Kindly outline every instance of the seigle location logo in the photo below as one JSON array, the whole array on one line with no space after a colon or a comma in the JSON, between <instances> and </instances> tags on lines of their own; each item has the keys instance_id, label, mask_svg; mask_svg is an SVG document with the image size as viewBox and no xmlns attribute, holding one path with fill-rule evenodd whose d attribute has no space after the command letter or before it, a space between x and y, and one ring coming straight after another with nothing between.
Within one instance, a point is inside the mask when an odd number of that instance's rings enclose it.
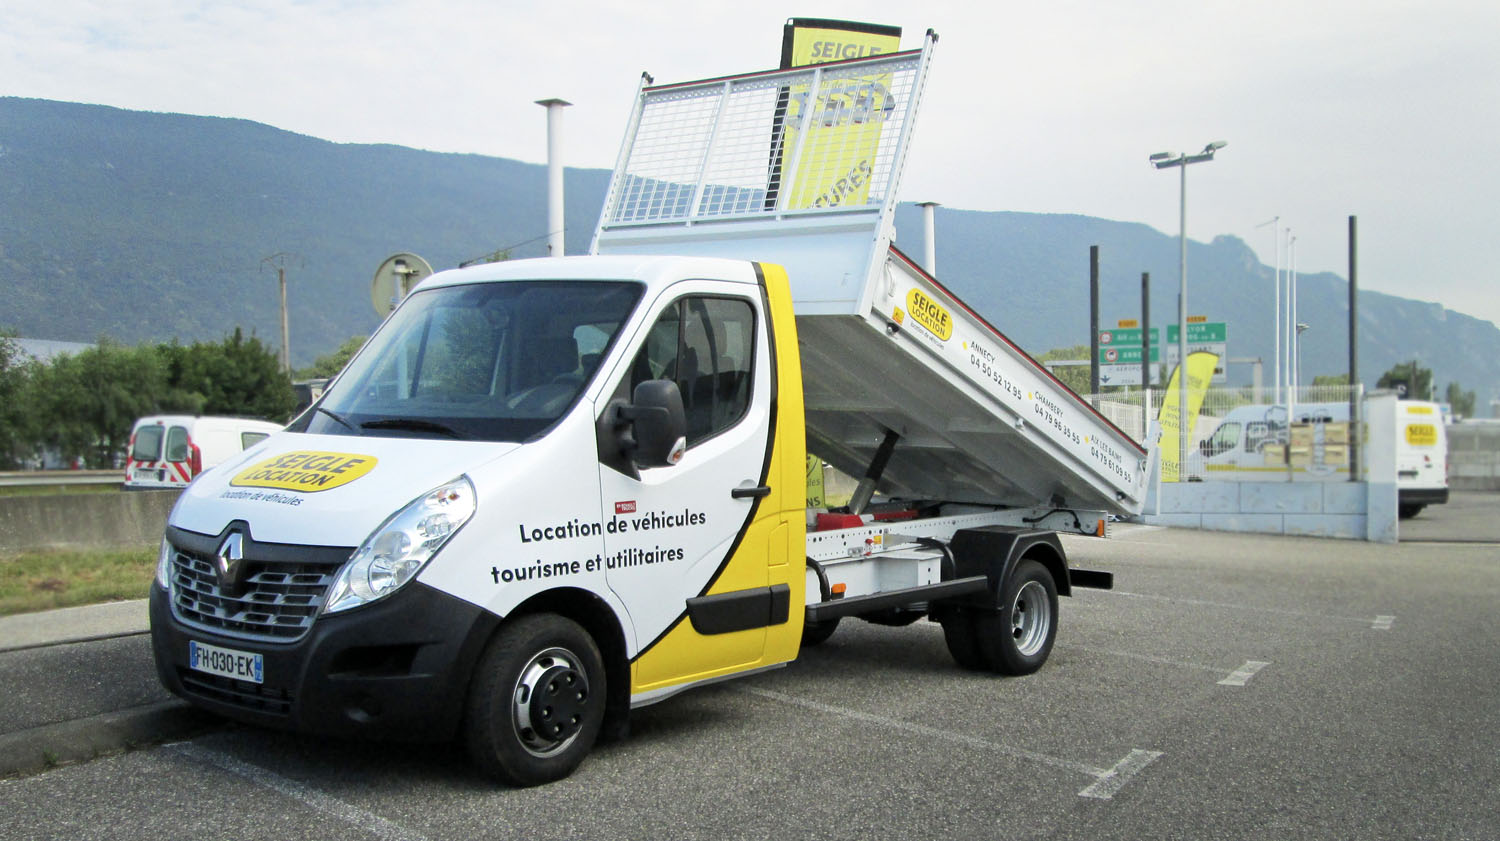
<instances>
[{"instance_id":1,"label":"seigle location logo","mask_svg":"<svg viewBox=\"0 0 1500 841\"><path fill-rule=\"evenodd\" d=\"M347 484L369 473L377 465L377 459L369 455L313 451L295 451L265 459L239 472L230 481L230 486L268 488L306 492L324 491Z\"/></svg>"}]
</instances>

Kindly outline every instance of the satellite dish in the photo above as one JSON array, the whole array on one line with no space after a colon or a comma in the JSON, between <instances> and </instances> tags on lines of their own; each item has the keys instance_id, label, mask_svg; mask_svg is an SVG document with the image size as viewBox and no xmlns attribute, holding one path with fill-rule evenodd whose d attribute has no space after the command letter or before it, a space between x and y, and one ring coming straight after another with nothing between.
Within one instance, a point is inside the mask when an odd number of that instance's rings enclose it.
<instances>
[{"instance_id":1,"label":"satellite dish","mask_svg":"<svg viewBox=\"0 0 1500 841\"><path fill-rule=\"evenodd\" d=\"M371 288L371 300L375 310L382 318L388 315L401 300L423 279L433 274L433 268L422 258L412 253L400 252L389 257L381 263L375 273Z\"/></svg>"}]
</instances>

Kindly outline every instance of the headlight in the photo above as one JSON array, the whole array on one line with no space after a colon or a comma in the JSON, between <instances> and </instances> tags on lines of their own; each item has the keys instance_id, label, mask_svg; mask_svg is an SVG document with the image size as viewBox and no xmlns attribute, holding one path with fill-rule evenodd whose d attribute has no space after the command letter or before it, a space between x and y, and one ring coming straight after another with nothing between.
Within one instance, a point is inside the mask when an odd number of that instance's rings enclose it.
<instances>
[{"instance_id":1,"label":"headlight","mask_svg":"<svg viewBox=\"0 0 1500 841\"><path fill-rule=\"evenodd\" d=\"M172 575L172 563L175 551L164 536L161 542L155 576L156 584L164 589L169 589Z\"/></svg>"},{"instance_id":2,"label":"headlight","mask_svg":"<svg viewBox=\"0 0 1500 841\"><path fill-rule=\"evenodd\" d=\"M469 480L462 476L419 497L389 518L363 542L339 571L323 609L325 613L337 612L363 605L389 595L413 579L454 533L468 521L475 509L475 492Z\"/></svg>"}]
</instances>

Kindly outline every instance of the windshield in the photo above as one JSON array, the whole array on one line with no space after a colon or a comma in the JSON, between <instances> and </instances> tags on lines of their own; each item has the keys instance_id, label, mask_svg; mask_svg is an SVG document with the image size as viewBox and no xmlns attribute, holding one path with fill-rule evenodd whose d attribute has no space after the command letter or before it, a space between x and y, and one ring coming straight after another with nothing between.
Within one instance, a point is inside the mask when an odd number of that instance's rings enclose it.
<instances>
[{"instance_id":1,"label":"windshield","mask_svg":"<svg viewBox=\"0 0 1500 841\"><path fill-rule=\"evenodd\" d=\"M314 409L290 429L323 434L402 436L512 442L525 441L547 428L569 408L592 376L642 292L639 283L608 281L520 281L442 287L417 293L396 311Z\"/></svg>"}]
</instances>

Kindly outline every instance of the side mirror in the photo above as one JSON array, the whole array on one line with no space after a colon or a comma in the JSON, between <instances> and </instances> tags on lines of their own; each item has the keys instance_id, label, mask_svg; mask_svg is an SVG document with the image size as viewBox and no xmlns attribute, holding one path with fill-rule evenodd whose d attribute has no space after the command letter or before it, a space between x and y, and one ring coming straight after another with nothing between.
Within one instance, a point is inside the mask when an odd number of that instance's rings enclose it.
<instances>
[{"instance_id":1,"label":"side mirror","mask_svg":"<svg viewBox=\"0 0 1500 841\"><path fill-rule=\"evenodd\" d=\"M1206 439L1200 442L1200 452L1206 457L1212 457L1214 454L1211 440Z\"/></svg>"},{"instance_id":2,"label":"side mirror","mask_svg":"<svg viewBox=\"0 0 1500 841\"><path fill-rule=\"evenodd\" d=\"M639 467L658 467L674 465L680 461L686 448L685 434L686 430L685 413L680 390L674 381L659 379L641 382L636 387L632 396L632 404L618 407L618 419L626 426L620 437L622 451Z\"/></svg>"}]
</instances>

